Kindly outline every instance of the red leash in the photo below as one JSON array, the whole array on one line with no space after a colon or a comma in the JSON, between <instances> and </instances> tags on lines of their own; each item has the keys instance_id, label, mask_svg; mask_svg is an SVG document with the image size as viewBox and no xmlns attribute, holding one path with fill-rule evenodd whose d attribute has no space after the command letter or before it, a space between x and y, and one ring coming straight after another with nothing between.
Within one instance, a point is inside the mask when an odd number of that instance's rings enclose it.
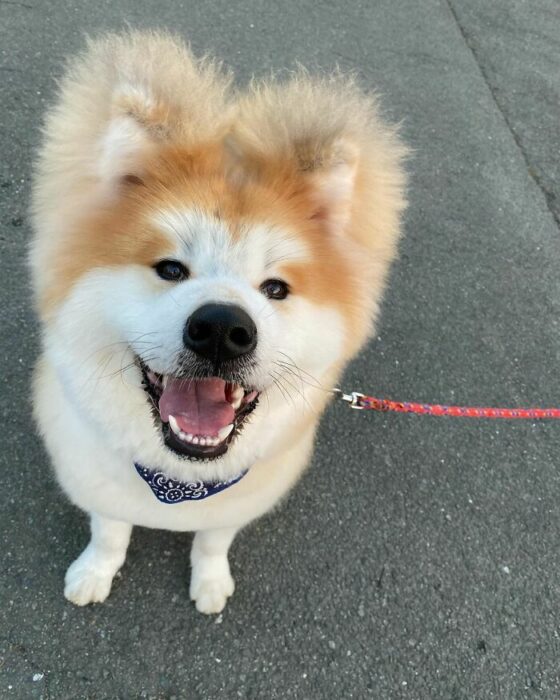
<instances>
[{"instance_id":1,"label":"red leash","mask_svg":"<svg viewBox=\"0 0 560 700\"><path fill-rule=\"evenodd\" d=\"M355 392L348 394L343 393L341 389L333 389L334 393L342 400L348 403L351 408L359 410L367 409L384 412L410 413L424 415L480 418L523 419L560 419L560 408L496 408L455 406L406 402L400 402L368 396Z\"/></svg>"}]
</instances>

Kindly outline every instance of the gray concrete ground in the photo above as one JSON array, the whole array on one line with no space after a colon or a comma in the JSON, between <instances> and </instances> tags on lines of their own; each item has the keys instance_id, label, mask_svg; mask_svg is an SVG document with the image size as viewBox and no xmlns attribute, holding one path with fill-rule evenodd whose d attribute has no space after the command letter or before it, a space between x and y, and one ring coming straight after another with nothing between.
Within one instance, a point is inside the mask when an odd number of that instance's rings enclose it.
<instances>
[{"instance_id":1,"label":"gray concrete ground","mask_svg":"<svg viewBox=\"0 0 560 700\"><path fill-rule=\"evenodd\" d=\"M197 615L187 597L189 535L136 530L124 572L107 604L77 610L62 599L63 570L87 540L86 520L60 494L30 423L29 375L38 344L37 326L30 308L25 253L29 233L28 202L31 163L43 110L51 98L63 56L82 45L82 34L125 25L170 27L189 37L197 50L211 50L235 68L241 79L300 61L312 67L357 69L364 86L380 88L388 115L404 121L404 135L415 150L405 237L385 305L379 335L347 373L346 386L400 398L485 404L559 404L560 296L559 182L560 10L557 0L412 0L271 2L88 0L0 1L1 60L0 73L1 322L0 326L2 525L0 698L379 698L444 699L560 697L559 424L473 422L356 413L334 405L324 420L312 468L282 508L244 532L231 551L238 591L221 619Z\"/></svg>"}]
</instances>

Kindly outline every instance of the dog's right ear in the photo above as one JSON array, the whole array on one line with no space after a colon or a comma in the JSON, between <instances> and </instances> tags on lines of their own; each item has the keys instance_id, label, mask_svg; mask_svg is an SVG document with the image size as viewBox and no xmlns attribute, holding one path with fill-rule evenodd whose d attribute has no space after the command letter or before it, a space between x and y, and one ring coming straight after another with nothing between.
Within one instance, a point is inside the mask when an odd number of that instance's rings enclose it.
<instances>
[{"instance_id":1,"label":"dog's right ear","mask_svg":"<svg viewBox=\"0 0 560 700\"><path fill-rule=\"evenodd\" d=\"M57 142L57 149L64 153L68 172L73 183L81 176L90 184L92 175L112 192L119 182L139 184L142 180L143 169L161 146L169 145L190 149L205 143L219 142L227 128L230 106L231 74L218 63L207 58L196 58L181 39L164 32L131 32L119 35L111 34L89 41L86 50L71 61L61 84L59 103L49 116L47 130L52 143Z\"/></svg>"},{"instance_id":2,"label":"dog's right ear","mask_svg":"<svg viewBox=\"0 0 560 700\"><path fill-rule=\"evenodd\" d=\"M106 130L101 139L98 166L98 174L102 182L109 187L127 184L139 185L143 184L144 165L159 145L165 142L170 136L169 122L170 118L170 108L154 99L145 89L125 84L115 90L111 106L111 116Z\"/></svg>"}]
</instances>

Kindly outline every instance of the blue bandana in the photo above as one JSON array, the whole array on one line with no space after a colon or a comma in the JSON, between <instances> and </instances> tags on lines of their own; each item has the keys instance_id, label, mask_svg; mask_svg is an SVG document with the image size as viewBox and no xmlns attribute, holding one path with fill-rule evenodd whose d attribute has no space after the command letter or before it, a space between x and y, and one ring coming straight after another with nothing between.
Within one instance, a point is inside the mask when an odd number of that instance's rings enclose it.
<instances>
[{"instance_id":1,"label":"blue bandana","mask_svg":"<svg viewBox=\"0 0 560 700\"><path fill-rule=\"evenodd\" d=\"M161 472L150 470L137 463L133 463L137 472L147 483L158 500L166 504L175 504L187 501L199 501L221 492L238 482L244 477L248 470L227 481L213 482L194 481L190 482L181 482L167 477Z\"/></svg>"}]
</instances>

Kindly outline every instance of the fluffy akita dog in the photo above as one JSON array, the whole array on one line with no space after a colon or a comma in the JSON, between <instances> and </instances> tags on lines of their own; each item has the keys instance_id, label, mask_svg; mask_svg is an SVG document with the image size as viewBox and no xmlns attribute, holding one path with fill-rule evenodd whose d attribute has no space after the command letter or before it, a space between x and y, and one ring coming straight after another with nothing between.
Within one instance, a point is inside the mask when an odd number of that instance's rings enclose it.
<instances>
[{"instance_id":1,"label":"fluffy akita dog","mask_svg":"<svg viewBox=\"0 0 560 700\"><path fill-rule=\"evenodd\" d=\"M36 171L33 202L34 236L31 253L36 300L43 327L43 352L35 374L35 415L63 490L91 519L91 542L66 572L65 597L79 605L104 601L124 560L133 525L194 532L190 594L200 612L219 613L235 588L226 556L237 531L270 509L297 481L309 460L318 421L341 372L372 332L390 263L395 256L404 199L403 148L394 129L381 121L374 101L341 75L313 78L301 69L287 81L254 82L245 92L232 94L230 76L212 61L195 59L181 41L163 33L129 33L89 42L86 51L70 63L47 121Z\"/></svg>"}]
</instances>

